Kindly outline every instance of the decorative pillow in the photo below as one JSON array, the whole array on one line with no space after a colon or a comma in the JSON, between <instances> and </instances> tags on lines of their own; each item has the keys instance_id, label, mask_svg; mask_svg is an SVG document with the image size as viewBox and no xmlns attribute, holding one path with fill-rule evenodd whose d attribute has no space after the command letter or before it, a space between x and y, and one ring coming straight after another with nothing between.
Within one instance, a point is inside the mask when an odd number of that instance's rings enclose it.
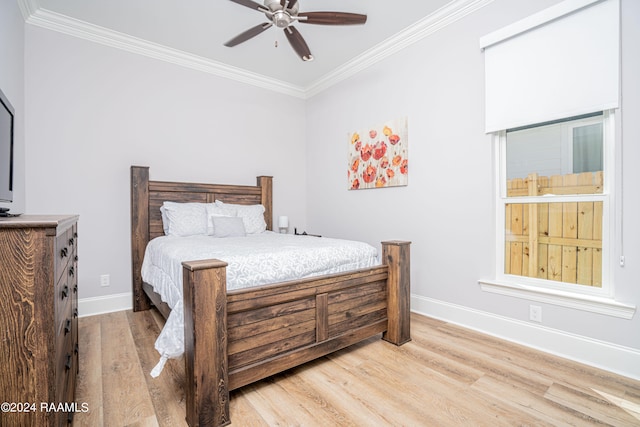
<instances>
[{"instance_id":1,"label":"decorative pillow","mask_svg":"<svg viewBox=\"0 0 640 427\"><path fill-rule=\"evenodd\" d=\"M207 235L207 217L206 204L202 203L181 203L165 201L161 209L164 230L166 235L172 235L184 237L194 235Z\"/></svg>"},{"instance_id":2,"label":"decorative pillow","mask_svg":"<svg viewBox=\"0 0 640 427\"><path fill-rule=\"evenodd\" d=\"M244 237L246 234L243 219L239 217L221 216L212 216L211 218L213 226L213 236L222 238L227 237Z\"/></svg>"},{"instance_id":3,"label":"decorative pillow","mask_svg":"<svg viewBox=\"0 0 640 427\"><path fill-rule=\"evenodd\" d=\"M218 206L214 203L210 203L206 205L207 219L207 234L211 235L214 234L213 217L236 217L236 209L226 206Z\"/></svg>"},{"instance_id":4,"label":"decorative pillow","mask_svg":"<svg viewBox=\"0 0 640 427\"><path fill-rule=\"evenodd\" d=\"M264 232L266 229L266 223L264 217L265 208L262 204L250 205L232 204L215 201L216 206L236 209L236 215L243 219L245 230L247 234L252 234Z\"/></svg>"}]
</instances>

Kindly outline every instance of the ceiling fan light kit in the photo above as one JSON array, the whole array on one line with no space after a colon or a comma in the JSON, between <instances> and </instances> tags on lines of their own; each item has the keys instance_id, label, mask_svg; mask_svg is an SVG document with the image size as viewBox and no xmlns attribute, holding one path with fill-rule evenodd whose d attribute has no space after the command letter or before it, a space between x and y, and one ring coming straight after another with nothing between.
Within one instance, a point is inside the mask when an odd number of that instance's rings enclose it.
<instances>
[{"instance_id":1,"label":"ceiling fan light kit","mask_svg":"<svg viewBox=\"0 0 640 427\"><path fill-rule=\"evenodd\" d=\"M265 0L263 5L251 0L230 0L236 3L262 13L267 17L268 21L251 28L228 41L224 45L228 47L233 47L254 37L273 26L283 29L288 41L294 50L303 61L312 61L313 57L306 42L300 33L292 24L295 22L320 25L355 25L364 24L367 19L367 15L341 12L315 12L299 13L299 2L295 0Z\"/></svg>"}]
</instances>

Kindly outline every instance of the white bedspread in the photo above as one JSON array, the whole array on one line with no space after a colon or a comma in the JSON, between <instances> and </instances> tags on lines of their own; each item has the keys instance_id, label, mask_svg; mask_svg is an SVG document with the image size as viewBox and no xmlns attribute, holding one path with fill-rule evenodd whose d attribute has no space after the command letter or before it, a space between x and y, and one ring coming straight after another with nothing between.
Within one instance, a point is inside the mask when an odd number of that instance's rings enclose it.
<instances>
[{"instance_id":1,"label":"white bedspread","mask_svg":"<svg viewBox=\"0 0 640 427\"><path fill-rule=\"evenodd\" d=\"M184 353L184 339L182 285L182 262L214 258L227 262L227 289L232 290L261 285L369 267L379 264L377 249L365 243L345 240L266 232L244 237L216 238L209 236L196 236L186 237L164 236L153 239L147 246L141 272L143 280L152 285L154 289L173 310L155 344L162 359L150 374L155 377L159 375L167 359L178 357Z\"/></svg>"}]
</instances>

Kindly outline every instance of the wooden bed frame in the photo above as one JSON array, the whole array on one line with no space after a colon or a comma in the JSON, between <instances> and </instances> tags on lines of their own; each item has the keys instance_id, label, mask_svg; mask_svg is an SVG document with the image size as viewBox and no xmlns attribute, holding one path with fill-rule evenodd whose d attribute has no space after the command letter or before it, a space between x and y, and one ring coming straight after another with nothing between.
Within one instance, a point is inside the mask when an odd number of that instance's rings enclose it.
<instances>
[{"instance_id":1,"label":"wooden bed frame","mask_svg":"<svg viewBox=\"0 0 640 427\"><path fill-rule=\"evenodd\" d=\"M185 323L186 421L191 426L221 426L229 424L229 391L325 355L380 333L383 339L399 346L410 340L410 242L400 241L382 242L382 265L366 269L226 292L226 263L219 260L183 262L184 309ZM267 228L272 230L272 177L258 176L256 186L246 186L149 181L149 167L131 166L131 225L133 301L134 311L147 310L154 304L166 318L171 310L141 277L141 267L146 246L150 239L164 234L159 208L164 201L209 203L219 199L229 203L264 204Z\"/></svg>"}]
</instances>

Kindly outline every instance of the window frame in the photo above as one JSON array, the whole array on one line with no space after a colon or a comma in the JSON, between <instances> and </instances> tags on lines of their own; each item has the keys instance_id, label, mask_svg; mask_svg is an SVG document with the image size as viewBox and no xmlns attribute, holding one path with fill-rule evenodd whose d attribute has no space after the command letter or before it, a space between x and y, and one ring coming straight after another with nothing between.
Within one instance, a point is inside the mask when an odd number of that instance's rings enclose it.
<instances>
[{"instance_id":1,"label":"window frame","mask_svg":"<svg viewBox=\"0 0 640 427\"><path fill-rule=\"evenodd\" d=\"M495 280L479 280L483 290L491 292L595 312L625 318L632 317L636 307L614 301L615 289L612 272L615 260L613 241L616 220L614 195L616 172L616 116L614 110L605 110L602 115L603 131L603 171L604 179L603 192L594 194L511 197L507 197L506 150L507 131L504 130L492 133L494 151L496 239ZM506 204L527 203L581 202L579 201L599 201L603 202L602 235L602 288L515 275L505 274L505 208Z\"/></svg>"},{"instance_id":2,"label":"window frame","mask_svg":"<svg viewBox=\"0 0 640 427\"><path fill-rule=\"evenodd\" d=\"M587 126L595 124L599 122L603 122L603 126L604 128L604 113L603 116L599 116L582 119L578 125L578 123L570 124L567 129L566 142L567 146L566 148L568 155L566 161L569 162L569 159L573 160L574 149L573 138L573 132L575 128ZM571 169L572 173L576 173L573 169L573 162L570 164L563 164L563 169ZM604 146L605 142L603 139L603 157L604 155ZM603 159L603 171L605 165ZM607 132L604 129L603 132ZM604 134L606 138L606 133Z\"/></svg>"}]
</instances>

